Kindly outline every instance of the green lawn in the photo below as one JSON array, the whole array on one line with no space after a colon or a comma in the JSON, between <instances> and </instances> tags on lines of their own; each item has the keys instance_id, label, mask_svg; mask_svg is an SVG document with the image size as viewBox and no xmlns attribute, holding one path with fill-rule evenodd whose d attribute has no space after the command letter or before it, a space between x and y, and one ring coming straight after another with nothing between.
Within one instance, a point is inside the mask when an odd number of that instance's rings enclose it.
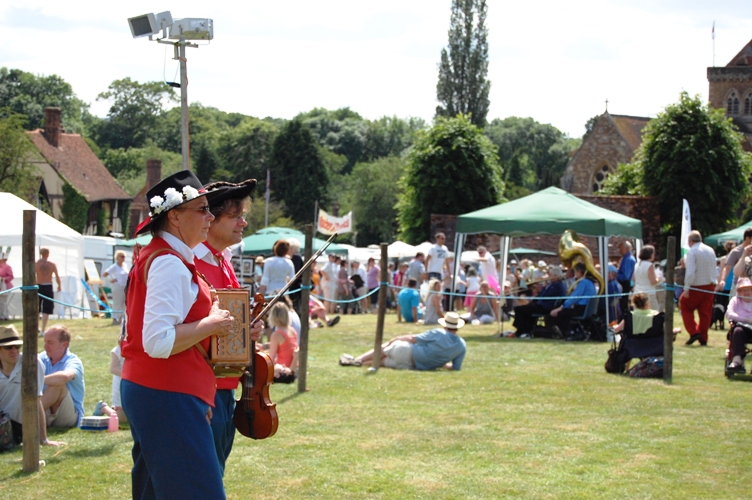
<instances>
[{"instance_id":1,"label":"green lawn","mask_svg":"<svg viewBox=\"0 0 752 500\"><path fill-rule=\"evenodd\" d=\"M406 372L337 366L340 353L358 354L373 346L376 316L345 316L335 328L311 331L308 392L299 395L296 385L271 387L281 423L274 437L256 442L238 435L224 480L229 498L531 498L749 498L752 451L750 383L728 381L723 375L725 332L712 331L709 347L684 347L685 332L675 344L674 384L665 386L662 380L638 380L608 374L602 369L609 344L496 338L496 326L467 326L460 331L469 345L464 367L460 372ZM50 433L52 438L69 442L63 449L41 448L46 465L38 474L22 474L20 448L0 455L0 498L120 499L130 497L130 434L126 430L113 434L74 430ZM110 400L109 350L115 345L117 330L107 320L66 321L74 336L71 350L83 358L86 371L86 408L89 413L99 399ZM398 324L388 315L385 337L422 331L422 327Z\"/></svg>"}]
</instances>

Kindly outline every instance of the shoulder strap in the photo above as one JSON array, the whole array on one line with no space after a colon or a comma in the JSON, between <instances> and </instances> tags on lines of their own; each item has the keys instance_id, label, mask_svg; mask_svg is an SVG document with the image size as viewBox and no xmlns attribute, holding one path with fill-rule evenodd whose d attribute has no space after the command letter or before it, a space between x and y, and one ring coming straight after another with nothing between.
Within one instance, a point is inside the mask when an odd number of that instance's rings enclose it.
<instances>
[{"instance_id":1,"label":"shoulder strap","mask_svg":"<svg viewBox=\"0 0 752 500\"><path fill-rule=\"evenodd\" d=\"M181 259L184 263L185 260L180 254L173 250L168 248L159 248L151 253L144 264L143 271L143 282L146 283L148 276L148 271L153 260L157 257L161 255L169 253L174 255Z\"/></svg>"}]
</instances>

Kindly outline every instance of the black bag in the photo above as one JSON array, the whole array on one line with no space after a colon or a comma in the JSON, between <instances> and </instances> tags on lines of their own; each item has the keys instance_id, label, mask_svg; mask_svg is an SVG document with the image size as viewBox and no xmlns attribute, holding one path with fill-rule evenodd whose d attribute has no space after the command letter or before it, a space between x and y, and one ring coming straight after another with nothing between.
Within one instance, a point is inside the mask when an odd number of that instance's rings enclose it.
<instances>
[{"instance_id":1,"label":"black bag","mask_svg":"<svg viewBox=\"0 0 752 500\"><path fill-rule=\"evenodd\" d=\"M364 286L365 284L363 280L360 275L356 274L350 277L350 278L355 286L356 288L360 288Z\"/></svg>"},{"instance_id":2,"label":"black bag","mask_svg":"<svg viewBox=\"0 0 752 500\"><path fill-rule=\"evenodd\" d=\"M12 449L15 445L13 437L13 433L11 420L8 414L4 411L0 411L0 452L6 451Z\"/></svg>"},{"instance_id":3,"label":"black bag","mask_svg":"<svg viewBox=\"0 0 752 500\"><path fill-rule=\"evenodd\" d=\"M627 350L620 346L617 348L608 350L608 358L604 365L605 369L608 373L623 374L625 371L626 364L629 360Z\"/></svg>"}]
</instances>

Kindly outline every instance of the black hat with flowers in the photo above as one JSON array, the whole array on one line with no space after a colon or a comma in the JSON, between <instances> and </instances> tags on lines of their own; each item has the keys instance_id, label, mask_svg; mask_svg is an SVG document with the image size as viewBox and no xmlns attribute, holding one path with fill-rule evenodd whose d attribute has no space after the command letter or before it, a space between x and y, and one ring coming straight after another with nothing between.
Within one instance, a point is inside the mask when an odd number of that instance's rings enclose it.
<instances>
[{"instance_id":1,"label":"black hat with flowers","mask_svg":"<svg viewBox=\"0 0 752 500\"><path fill-rule=\"evenodd\" d=\"M164 216L167 212L201 196L205 196L209 202L216 197L222 195L226 188L220 187L208 193L197 177L189 170L183 170L167 177L147 191L146 198L150 208L149 218L143 221L136 230L136 235L142 234L149 231L154 222Z\"/></svg>"}]
</instances>

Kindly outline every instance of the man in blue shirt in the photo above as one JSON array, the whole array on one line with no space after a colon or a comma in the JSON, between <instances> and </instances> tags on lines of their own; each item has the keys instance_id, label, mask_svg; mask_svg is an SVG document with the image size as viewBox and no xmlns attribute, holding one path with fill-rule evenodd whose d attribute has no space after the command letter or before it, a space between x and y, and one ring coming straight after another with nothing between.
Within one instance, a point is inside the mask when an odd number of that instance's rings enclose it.
<instances>
[{"instance_id":1,"label":"man in blue shirt","mask_svg":"<svg viewBox=\"0 0 752 500\"><path fill-rule=\"evenodd\" d=\"M570 318L583 315L591 298L596 295L596 291L594 283L585 276L587 271L585 264L581 263L576 263L573 269L575 274L576 285L574 289L567 300L560 307L553 309L550 314L552 318L556 318L556 323L564 336L568 337Z\"/></svg>"},{"instance_id":2,"label":"man in blue shirt","mask_svg":"<svg viewBox=\"0 0 752 500\"><path fill-rule=\"evenodd\" d=\"M636 262L635 258L632 253L632 245L630 241L626 240L620 245L619 250L622 256L619 266L616 278L622 288L623 295L620 300L620 310L622 314L629 310L629 294L632 289L632 279Z\"/></svg>"},{"instance_id":3,"label":"man in blue shirt","mask_svg":"<svg viewBox=\"0 0 752 500\"><path fill-rule=\"evenodd\" d=\"M44 346L45 352L38 355L39 359L45 367L44 388L41 400L46 413L47 427L55 427L70 428L79 426L84 413L83 405L85 390L83 365L79 357L69 351L70 334L67 328L61 325L53 325L44 334Z\"/></svg>"},{"instance_id":4,"label":"man in blue shirt","mask_svg":"<svg viewBox=\"0 0 752 500\"><path fill-rule=\"evenodd\" d=\"M458 335L458 331L465 323L456 312L449 312L437 321L445 328L432 329L419 335L405 335L397 337L382 345L381 366L398 369L433 370L443 367L452 370L460 370L466 351L466 342ZM340 364L344 366L352 366L371 365L373 358L373 350L371 350L356 358L346 354L340 357Z\"/></svg>"},{"instance_id":5,"label":"man in blue shirt","mask_svg":"<svg viewBox=\"0 0 752 500\"><path fill-rule=\"evenodd\" d=\"M420 303L420 295L417 289L417 281L411 277L407 283L407 287L400 291L397 298L397 317L399 322L403 319L409 323L417 323L419 318L418 307Z\"/></svg>"}]
</instances>

